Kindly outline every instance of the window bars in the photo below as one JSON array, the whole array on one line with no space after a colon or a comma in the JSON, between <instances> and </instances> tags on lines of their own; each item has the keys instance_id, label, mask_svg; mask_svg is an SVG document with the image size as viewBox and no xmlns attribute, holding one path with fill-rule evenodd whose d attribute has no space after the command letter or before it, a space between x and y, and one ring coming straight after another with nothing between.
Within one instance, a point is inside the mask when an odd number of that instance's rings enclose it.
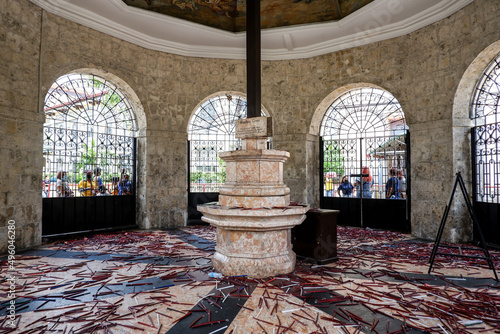
<instances>
[{"instance_id":1,"label":"window bars","mask_svg":"<svg viewBox=\"0 0 500 334\"><path fill-rule=\"evenodd\" d=\"M42 197L76 197L89 195L133 194L133 185L135 178L135 143L134 138L137 127L135 116L130 103L121 90L110 82L102 78L89 74L78 73L61 76L50 88L45 100L44 110L46 117L43 132L43 154L45 161L43 172L44 183L42 190ZM86 177L90 172L91 180L87 182Z\"/></svg>"},{"instance_id":2,"label":"window bars","mask_svg":"<svg viewBox=\"0 0 500 334\"><path fill-rule=\"evenodd\" d=\"M225 182L225 162L218 157L219 152L237 150L240 145L240 140L235 138L235 122L239 119L243 119L247 117L247 102L243 97L234 95L219 95L204 102L195 112L190 122L188 130L188 137L190 142L189 163L190 176L189 174L190 192L218 192L221 184ZM264 117L264 112L260 114Z\"/></svg>"},{"instance_id":3,"label":"window bars","mask_svg":"<svg viewBox=\"0 0 500 334\"><path fill-rule=\"evenodd\" d=\"M337 191L344 175L354 187L352 197L360 197L362 181L357 177L350 176L364 174L368 171L370 175L365 181L370 183L370 191L365 191L363 198L386 198L386 183L390 177L389 170L394 167L399 174L399 193L396 198L402 199L406 198L406 179L408 170L406 155L406 136L408 128L406 124L403 112L397 100L388 92L380 89L366 87L348 91L335 100L325 113L320 130L320 134L323 138L323 196L330 197L344 196Z\"/></svg>"},{"instance_id":4,"label":"window bars","mask_svg":"<svg viewBox=\"0 0 500 334\"><path fill-rule=\"evenodd\" d=\"M473 131L474 179L474 188L475 200L479 202L492 203L500 204L500 147L499 143L500 135L500 115L499 111L500 89L500 55L486 68L476 87L472 101L471 116L475 123Z\"/></svg>"}]
</instances>

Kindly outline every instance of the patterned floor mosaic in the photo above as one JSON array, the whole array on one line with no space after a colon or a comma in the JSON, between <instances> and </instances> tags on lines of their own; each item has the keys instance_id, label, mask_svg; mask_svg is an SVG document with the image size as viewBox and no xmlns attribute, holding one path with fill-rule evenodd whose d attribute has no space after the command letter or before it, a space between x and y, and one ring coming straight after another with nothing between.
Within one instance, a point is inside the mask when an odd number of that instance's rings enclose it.
<instances>
[{"instance_id":1,"label":"patterned floor mosaic","mask_svg":"<svg viewBox=\"0 0 500 334\"><path fill-rule=\"evenodd\" d=\"M323 266L298 260L296 270L291 274L257 280L242 276L215 278L208 276L212 269L210 259L215 247L215 228L200 226L174 230L140 231L100 234L83 238L53 242L16 255L14 270L10 269L5 257L1 258L0 299L0 333L170 333L401 333L500 333L500 283L494 280L493 272L483 260L438 256L429 276L429 259L433 243L421 242L401 233L342 227L338 228L338 261ZM16 296L13 315L9 294L11 276L15 278ZM496 268L500 266L500 251L489 250ZM464 254L476 255L477 251L461 249Z\"/></svg>"}]
</instances>

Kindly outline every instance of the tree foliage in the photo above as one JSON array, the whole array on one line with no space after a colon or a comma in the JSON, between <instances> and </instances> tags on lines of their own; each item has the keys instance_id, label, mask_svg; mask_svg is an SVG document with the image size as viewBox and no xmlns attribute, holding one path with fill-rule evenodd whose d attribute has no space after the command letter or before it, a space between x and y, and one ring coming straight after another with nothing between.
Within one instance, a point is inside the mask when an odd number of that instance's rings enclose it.
<instances>
[{"instance_id":1,"label":"tree foliage","mask_svg":"<svg viewBox=\"0 0 500 334\"><path fill-rule=\"evenodd\" d=\"M330 172L334 172L338 175L344 175L345 168L344 159L340 147L334 142L330 142L325 146L324 153L323 166L323 170L325 173Z\"/></svg>"},{"instance_id":2,"label":"tree foliage","mask_svg":"<svg viewBox=\"0 0 500 334\"><path fill-rule=\"evenodd\" d=\"M109 153L106 149L101 149L99 153L99 149L95 146L95 141L96 140L92 139L91 145L83 144L84 148L81 152L80 159L76 165L76 170L81 173L85 170L92 170L96 167L105 167L109 165L108 159L113 157L114 155L113 153Z\"/></svg>"}]
</instances>

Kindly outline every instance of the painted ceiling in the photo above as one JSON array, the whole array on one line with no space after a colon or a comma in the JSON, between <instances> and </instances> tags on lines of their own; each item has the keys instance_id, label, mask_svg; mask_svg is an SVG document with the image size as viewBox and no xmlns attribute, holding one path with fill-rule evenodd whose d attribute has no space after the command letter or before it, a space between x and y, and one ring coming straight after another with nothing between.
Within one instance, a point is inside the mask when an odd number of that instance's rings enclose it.
<instances>
[{"instance_id":1,"label":"painted ceiling","mask_svg":"<svg viewBox=\"0 0 500 334\"><path fill-rule=\"evenodd\" d=\"M200 24L232 32L240 32L245 31L246 21L246 0L122 0L126 5L183 19ZM261 28L265 29L341 20L374 0L261 0Z\"/></svg>"}]
</instances>

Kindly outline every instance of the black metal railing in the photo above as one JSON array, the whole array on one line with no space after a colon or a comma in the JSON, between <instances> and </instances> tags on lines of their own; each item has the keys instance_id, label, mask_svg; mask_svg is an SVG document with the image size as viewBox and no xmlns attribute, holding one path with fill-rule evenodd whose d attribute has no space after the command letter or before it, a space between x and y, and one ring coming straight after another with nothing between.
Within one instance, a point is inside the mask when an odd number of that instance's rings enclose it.
<instances>
[{"instance_id":1,"label":"black metal railing","mask_svg":"<svg viewBox=\"0 0 500 334\"><path fill-rule=\"evenodd\" d=\"M43 180L42 196L47 198L62 197L80 197L91 193L96 196L107 195L134 195L136 179L135 170L135 137L121 136L50 127L44 127L43 155L45 160L45 165L43 169ZM87 172L90 172L92 181L87 185L93 188L91 192L81 191L82 181L85 181ZM67 191L61 192L61 186Z\"/></svg>"},{"instance_id":2,"label":"black metal railing","mask_svg":"<svg viewBox=\"0 0 500 334\"><path fill-rule=\"evenodd\" d=\"M94 134L83 131L44 127L44 157L46 161L43 172L49 181L44 180L42 191L42 233L44 237L129 227L136 226L136 158L136 141L134 137L116 136L105 134ZM85 182L85 171L90 171L91 181Z\"/></svg>"},{"instance_id":3,"label":"black metal railing","mask_svg":"<svg viewBox=\"0 0 500 334\"><path fill-rule=\"evenodd\" d=\"M499 130L499 123L473 127L472 130L471 141L472 167L473 205L478 221L486 242L500 246L500 162L499 139L500 135ZM475 240L478 240L480 234L478 230L474 228L473 236Z\"/></svg>"},{"instance_id":4,"label":"black metal railing","mask_svg":"<svg viewBox=\"0 0 500 334\"><path fill-rule=\"evenodd\" d=\"M359 185L360 181L358 176L352 176L365 173L362 167L366 167L371 177L369 195L363 198L386 199L386 185L389 178L389 172L392 167L399 173L398 178L400 182L398 183L399 193L395 199L406 199L408 192L408 171L406 141L407 132L399 135L349 139L323 139L321 160L323 189L322 196L327 197L337 197L343 195L338 192L343 176L347 176L354 187L352 197L361 197L361 193Z\"/></svg>"},{"instance_id":5,"label":"black metal railing","mask_svg":"<svg viewBox=\"0 0 500 334\"><path fill-rule=\"evenodd\" d=\"M500 123L490 124L473 128L472 133L472 139L473 146L472 150L474 163L473 168L474 197L477 202L492 203L500 204Z\"/></svg>"},{"instance_id":6,"label":"black metal railing","mask_svg":"<svg viewBox=\"0 0 500 334\"><path fill-rule=\"evenodd\" d=\"M337 222L341 225L367 227L400 231L407 233L411 231L410 205L411 201L410 182L410 166L409 153L410 133L407 131L398 135L347 139L324 139L320 136L320 208L340 210ZM398 180L398 196L387 198L386 185L391 176L389 172L391 168L400 173ZM345 175L352 186L352 195L347 195L342 191L341 181Z\"/></svg>"},{"instance_id":7,"label":"black metal railing","mask_svg":"<svg viewBox=\"0 0 500 334\"><path fill-rule=\"evenodd\" d=\"M189 169L188 176L189 192L195 193L218 192L220 187L226 181L226 163L218 157L220 152L236 150L240 144L240 140L231 138L229 139L197 140L192 140L188 142Z\"/></svg>"}]
</instances>

